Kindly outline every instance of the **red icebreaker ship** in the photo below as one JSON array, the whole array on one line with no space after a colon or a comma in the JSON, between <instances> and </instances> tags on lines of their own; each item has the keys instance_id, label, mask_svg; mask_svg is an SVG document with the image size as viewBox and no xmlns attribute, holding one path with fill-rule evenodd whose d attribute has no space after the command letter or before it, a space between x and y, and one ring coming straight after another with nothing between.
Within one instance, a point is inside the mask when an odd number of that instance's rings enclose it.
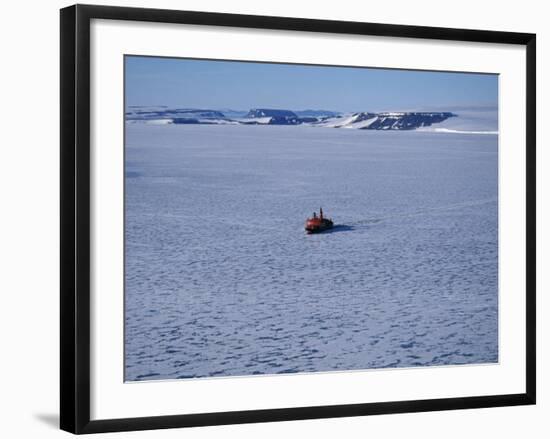
<instances>
[{"instance_id":1,"label":"red icebreaker ship","mask_svg":"<svg viewBox=\"0 0 550 439\"><path fill-rule=\"evenodd\" d=\"M308 234L322 232L329 229L333 228L333 221L330 219L324 218L322 208L320 208L319 216L317 216L316 212L313 213L313 217L307 219L305 225L305 229Z\"/></svg>"}]
</instances>

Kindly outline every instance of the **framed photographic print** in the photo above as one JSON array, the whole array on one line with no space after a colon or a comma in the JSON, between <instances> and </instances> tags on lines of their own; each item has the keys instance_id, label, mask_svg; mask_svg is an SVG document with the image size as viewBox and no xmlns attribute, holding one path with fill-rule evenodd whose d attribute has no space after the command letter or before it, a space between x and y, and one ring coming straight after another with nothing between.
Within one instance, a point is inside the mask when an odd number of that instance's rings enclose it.
<instances>
[{"instance_id":1,"label":"framed photographic print","mask_svg":"<svg viewBox=\"0 0 550 439\"><path fill-rule=\"evenodd\" d=\"M74 433L86 433L535 404L535 35L531 34L196 12L77 5L61 10L61 428Z\"/></svg>"}]
</instances>

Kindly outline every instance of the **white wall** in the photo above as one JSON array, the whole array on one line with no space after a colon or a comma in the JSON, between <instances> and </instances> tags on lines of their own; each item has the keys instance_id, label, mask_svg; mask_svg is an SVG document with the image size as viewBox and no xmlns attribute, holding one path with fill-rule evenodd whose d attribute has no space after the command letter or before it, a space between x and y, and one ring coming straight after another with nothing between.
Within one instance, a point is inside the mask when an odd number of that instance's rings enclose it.
<instances>
[{"instance_id":1,"label":"white wall","mask_svg":"<svg viewBox=\"0 0 550 439\"><path fill-rule=\"evenodd\" d=\"M71 3L57 0L44 2L30 0L2 4L1 42L0 145L0 292L3 302L0 312L1 359L0 364L0 434L7 438L40 438L59 437L66 434L57 430L58 396L58 172L58 9ZM119 434L112 437L179 437L184 433L188 438L355 437L389 438L509 438L522 437L541 438L550 436L550 381L544 371L549 365L548 338L550 327L544 316L550 312L549 302L542 297L549 286L550 234L542 225L550 223L549 201L550 177L542 172L550 166L550 156L543 146L549 142L544 122L548 116L548 93L550 28L543 1L505 2L472 0L448 1L442 0L340 1L336 2L283 0L267 1L237 0L141 1L105 0L97 3L105 4L317 18L529 32L538 33L538 205L539 269L538 296L539 402L537 406L310 421Z\"/></svg>"}]
</instances>

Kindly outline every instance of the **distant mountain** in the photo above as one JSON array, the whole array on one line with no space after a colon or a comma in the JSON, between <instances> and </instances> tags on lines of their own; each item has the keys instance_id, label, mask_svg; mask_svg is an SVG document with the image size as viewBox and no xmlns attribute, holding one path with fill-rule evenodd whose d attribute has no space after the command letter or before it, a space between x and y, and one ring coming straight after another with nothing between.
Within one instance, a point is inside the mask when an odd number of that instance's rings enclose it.
<instances>
[{"instance_id":1,"label":"distant mountain","mask_svg":"<svg viewBox=\"0 0 550 439\"><path fill-rule=\"evenodd\" d=\"M275 109L251 109L245 118L250 119L258 119L270 118L267 124L272 125L296 125L300 124L300 120L295 112L289 110Z\"/></svg>"},{"instance_id":2,"label":"distant mountain","mask_svg":"<svg viewBox=\"0 0 550 439\"><path fill-rule=\"evenodd\" d=\"M246 116L250 118L263 117L269 117L290 118L297 118L298 116L294 112L289 110L275 109L251 109Z\"/></svg>"},{"instance_id":3,"label":"distant mountain","mask_svg":"<svg viewBox=\"0 0 550 439\"><path fill-rule=\"evenodd\" d=\"M336 117L340 115L342 113L331 111L323 110L319 110L305 109L307 110L301 110L295 111L293 112L301 118L312 117L324 118L323 117L329 118L327 117Z\"/></svg>"},{"instance_id":4,"label":"distant mountain","mask_svg":"<svg viewBox=\"0 0 550 439\"><path fill-rule=\"evenodd\" d=\"M203 124L264 125L302 125L322 127L375 130L408 130L425 129L435 124L439 124L458 115L450 112L360 112L345 114L323 110L308 110L294 111L283 109L253 108L247 112L230 110L222 111L209 109L150 107L130 107L125 116L128 122L139 123L170 124Z\"/></svg>"},{"instance_id":5,"label":"distant mountain","mask_svg":"<svg viewBox=\"0 0 550 439\"><path fill-rule=\"evenodd\" d=\"M247 110L238 110L227 108L224 108L217 110L223 113L226 117L234 119L237 118L241 118L245 117L248 112Z\"/></svg>"},{"instance_id":6,"label":"distant mountain","mask_svg":"<svg viewBox=\"0 0 550 439\"><path fill-rule=\"evenodd\" d=\"M216 110L200 109L177 109L174 111L178 114L193 115L191 116L202 118L226 118L225 114L221 112Z\"/></svg>"},{"instance_id":7,"label":"distant mountain","mask_svg":"<svg viewBox=\"0 0 550 439\"><path fill-rule=\"evenodd\" d=\"M450 132L461 133L498 134L499 128L498 107L456 107L450 109L457 117L450 118L440 123L434 124L433 126L420 128L423 131Z\"/></svg>"},{"instance_id":8,"label":"distant mountain","mask_svg":"<svg viewBox=\"0 0 550 439\"><path fill-rule=\"evenodd\" d=\"M126 113L126 120L133 120L164 119L180 118L216 119L222 119L226 118L225 114L218 110L186 108L180 108L168 109L165 107L129 107L132 109Z\"/></svg>"},{"instance_id":9,"label":"distant mountain","mask_svg":"<svg viewBox=\"0 0 550 439\"><path fill-rule=\"evenodd\" d=\"M380 113L360 112L349 115L326 119L317 124L321 126L339 128L348 128L378 130L411 130L432 125L443 121L451 117L455 117L454 113L446 112L384 112Z\"/></svg>"}]
</instances>

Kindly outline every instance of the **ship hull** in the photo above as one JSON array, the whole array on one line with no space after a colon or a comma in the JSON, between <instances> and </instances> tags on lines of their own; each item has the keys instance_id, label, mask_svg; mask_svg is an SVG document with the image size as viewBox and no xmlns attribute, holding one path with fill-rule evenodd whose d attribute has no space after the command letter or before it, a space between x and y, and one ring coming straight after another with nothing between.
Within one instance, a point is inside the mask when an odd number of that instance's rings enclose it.
<instances>
[{"instance_id":1,"label":"ship hull","mask_svg":"<svg viewBox=\"0 0 550 439\"><path fill-rule=\"evenodd\" d=\"M320 221L310 220L307 221L305 226L305 230L308 234L321 233L327 230L330 230L333 226L333 222L325 219Z\"/></svg>"}]
</instances>

